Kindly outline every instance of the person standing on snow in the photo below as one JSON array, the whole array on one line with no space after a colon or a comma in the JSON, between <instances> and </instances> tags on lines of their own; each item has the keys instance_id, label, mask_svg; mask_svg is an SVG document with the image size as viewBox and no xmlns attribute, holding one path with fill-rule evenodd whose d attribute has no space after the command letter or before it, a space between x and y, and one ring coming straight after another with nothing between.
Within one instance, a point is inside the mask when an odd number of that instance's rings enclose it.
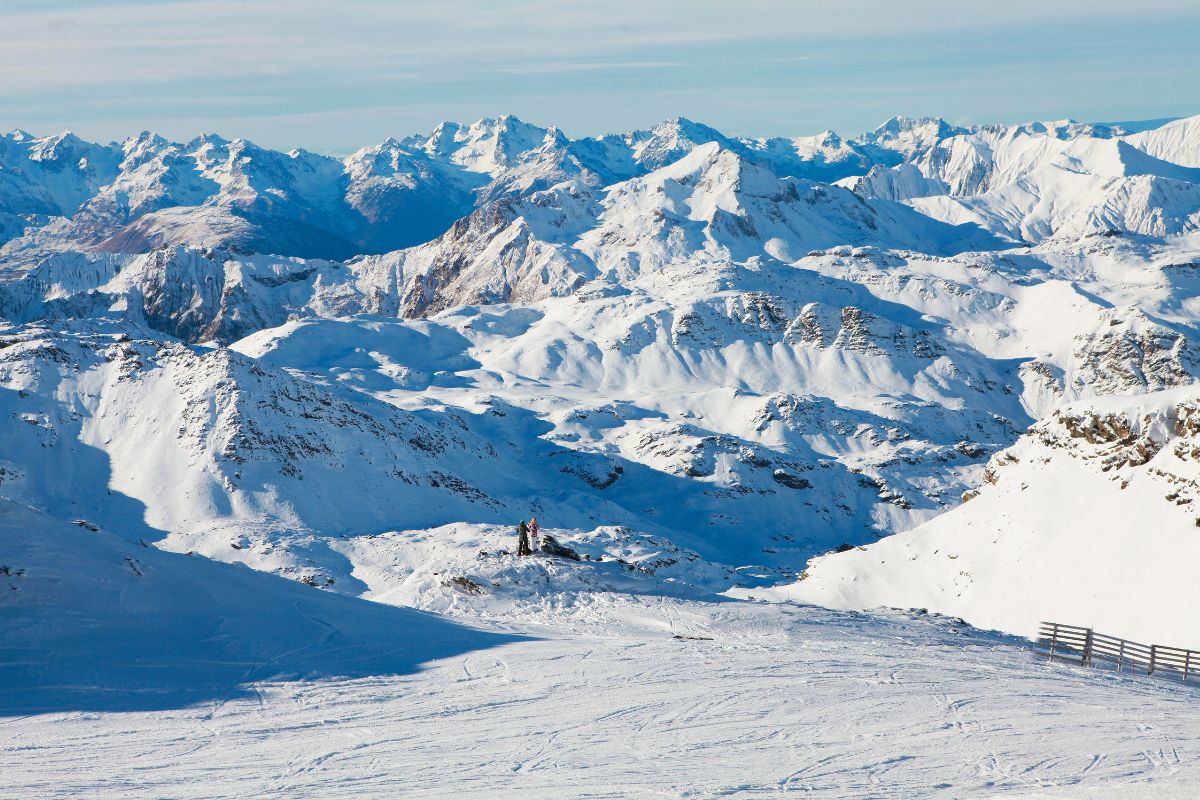
<instances>
[{"instance_id":1,"label":"person standing on snow","mask_svg":"<svg viewBox=\"0 0 1200 800\"><path fill-rule=\"evenodd\" d=\"M530 522L529 529L531 548L533 552L537 552L540 546L539 537L539 524L537 519L535 516Z\"/></svg>"},{"instance_id":2,"label":"person standing on snow","mask_svg":"<svg viewBox=\"0 0 1200 800\"><path fill-rule=\"evenodd\" d=\"M529 530L524 519L518 524L518 545L517 556L527 556L532 555L529 539Z\"/></svg>"}]
</instances>

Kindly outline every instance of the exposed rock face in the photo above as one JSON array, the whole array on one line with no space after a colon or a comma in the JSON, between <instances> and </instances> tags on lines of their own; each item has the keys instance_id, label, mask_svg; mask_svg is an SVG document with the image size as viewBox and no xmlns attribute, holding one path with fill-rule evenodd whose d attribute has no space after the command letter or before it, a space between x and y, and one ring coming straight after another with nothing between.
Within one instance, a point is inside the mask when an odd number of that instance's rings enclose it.
<instances>
[{"instance_id":1,"label":"exposed rock face","mask_svg":"<svg viewBox=\"0 0 1200 800\"><path fill-rule=\"evenodd\" d=\"M1097 445L1091 452L1081 453L1079 457L1098 459L1105 471L1116 468L1142 466L1161 450L1166 442L1155 439L1150 432L1153 420L1148 416L1141 420L1140 426L1118 413L1100 416L1090 412L1085 412L1079 415L1057 413L1054 419L1061 422L1061 428L1073 439L1082 439L1091 445ZM1059 426L1047 425L1038 429L1042 434L1042 442L1048 446L1065 446L1061 443Z\"/></svg>"},{"instance_id":2,"label":"exposed rock face","mask_svg":"<svg viewBox=\"0 0 1200 800\"><path fill-rule=\"evenodd\" d=\"M1108 321L1109 329L1076 337L1073 355L1075 361L1073 383L1077 393L1113 394L1145 389L1154 390L1192 383L1200 372L1200 355L1184 334L1153 323L1142 313L1135 311L1131 318L1112 317Z\"/></svg>"},{"instance_id":3,"label":"exposed rock face","mask_svg":"<svg viewBox=\"0 0 1200 800\"><path fill-rule=\"evenodd\" d=\"M561 544L550 534L542 534L541 537L540 551L553 556L578 561L582 560L580 554L572 548Z\"/></svg>"},{"instance_id":4,"label":"exposed rock face","mask_svg":"<svg viewBox=\"0 0 1200 800\"><path fill-rule=\"evenodd\" d=\"M193 250L171 246L139 256L57 254L22 275L19 281L0 284L0 304L13 320L82 318L115 311L159 331L184 340L230 342L262 329L284 323L292 314L306 313L316 304L327 312L362 311L363 299L356 293L350 303L338 298L340 287L350 282L350 275L340 263L247 255L227 250Z\"/></svg>"},{"instance_id":5,"label":"exposed rock face","mask_svg":"<svg viewBox=\"0 0 1200 800\"><path fill-rule=\"evenodd\" d=\"M919 331L889 322L859 308L850 306L837 310L826 308L816 304L807 304L787 327L785 338L790 341L821 349L832 348L867 354L915 357L921 359L933 359L945 351L930 331Z\"/></svg>"}]
</instances>

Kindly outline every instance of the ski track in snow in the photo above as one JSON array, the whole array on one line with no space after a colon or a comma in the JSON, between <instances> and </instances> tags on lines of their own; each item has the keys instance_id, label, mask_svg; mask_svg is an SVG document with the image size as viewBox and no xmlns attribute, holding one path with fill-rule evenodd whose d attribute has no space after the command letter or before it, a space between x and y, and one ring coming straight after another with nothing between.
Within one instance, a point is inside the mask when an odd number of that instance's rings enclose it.
<instances>
[{"instance_id":1,"label":"ski track in snow","mask_svg":"<svg viewBox=\"0 0 1200 800\"><path fill-rule=\"evenodd\" d=\"M601 635L575 621L520 630L538 638L430 663L411 676L257 684L254 696L153 713L60 713L8 719L0 727L0 765L6 797L402 797L758 798L798 794L834 798L1086 797L1187 796L1200 789L1200 716L1194 688L1043 663L1019 643L943 622L866 618L809 608L743 603L651 603L618 595L597 599L616 614L636 615L659 625L612 625ZM710 640L678 640L663 632L681 614L703 619ZM1125 788L1129 795L1092 793Z\"/></svg>"}]
</instances>

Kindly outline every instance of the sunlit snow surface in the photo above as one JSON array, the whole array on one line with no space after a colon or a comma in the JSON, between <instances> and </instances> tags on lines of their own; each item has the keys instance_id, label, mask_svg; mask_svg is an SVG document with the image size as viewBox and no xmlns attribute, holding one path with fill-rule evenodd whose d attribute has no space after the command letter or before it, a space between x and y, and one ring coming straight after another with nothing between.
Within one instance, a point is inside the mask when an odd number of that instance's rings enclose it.
<instances>
[{"instance_id":1,"label":"sunlit snow surface","mask_svg":"<svg viewBox=\"0 0 1200 800\"><path fill-rule=\"evenodd\" d=\"M5 797L369 797L657 798L814 796L856 798L1048 797L1053 798L1191 797L1200 784L1200 715L1194 687L1051 664L1036 658L1023 641L984 634L949 619L897 614L867 617L812 608L727 600L704 589L719 578L707 566L612 529L571 540L590 561L499 554L512 540L506 531L462 526L349 541L346 547L373 599L413 604L417 610L355 600L240 567L163 552L5 504L0 517L11 574L0 578L6 609L25 612L0 645L0 769ZM452 583L467 576L478 594Z\"/></svg>"},{"instance_id":2,"label":"sunlit snow surface","mask_svg":"<svg viewBox=\"0 0 1200 800\"><path fill-rule=\"evenodd\" d=\"M860 138L733 139L685 119L618 136L577 140L506 117L367 148L344 161L205 136L176 145L149 134L105 147L71 137L0 136L0 797L894 797L1198 797L1196 688L1039 662L1024 641L974 631L952 618L1021 635L1048 617L1142 640L1193 645L1200 471L1200 140L1196 118L1127 136L1109 126L1062 122L962 128L937 120L892 120ZM514 558L512 524L533 514L581 559ZM897 606L944 613L827 611L797 601L850 610Z\"/></svg>"},{"instance_id":3,"label":"sunlit snow surface","mask_svg":"<svg viewBox=\"0 0 1200 800\"><path fill-rule=\"evenodd\" d=\"M0 728L6 794L29 797L136 796L198 797L767 797L801 795L854 798L1034 796L1063 797L1193 797L1200 788L1200 717L1194 691L1144 679L1123 679L1034 661L1020 646L921 621L871 621L807 608L658 602L606 597L602 614L630 617L630 623L521 629L543 638L432 662L414 675L256 684L252 696L156 713L61 713L6 721ZM1081 790L1128 784L1141 786L1127 794L1089 794ZM674 640L670 631L702 632L713 641Z\"/></svg>"}]
</instances>

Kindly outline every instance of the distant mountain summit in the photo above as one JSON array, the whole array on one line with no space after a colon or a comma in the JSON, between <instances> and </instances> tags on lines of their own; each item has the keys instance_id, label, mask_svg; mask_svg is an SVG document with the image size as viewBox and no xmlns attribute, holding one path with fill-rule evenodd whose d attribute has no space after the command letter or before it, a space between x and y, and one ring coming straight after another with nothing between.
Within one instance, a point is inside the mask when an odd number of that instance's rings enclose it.
<instances>
[{"instance_id":1,"label":"distant mountain summit","mask_svg":"<svg viewBox=\"0 0 1200 800\"><path fill-rule=\"evenodd\" d=\"M1016 587L1030 598L1050 598L1045 584L1003 580L983 565L1037 552L1053 581L1105 519L1054 510L1076 477L1093 507L1118 520L1126 497L1174 496L1143 508L1163 529L1160 546L1192 534L1194 391L1200 372L1200 117L1133 132L1118 125L1056 121L980 126L898 117L861 136L735 137L681 117L638 131L579 139L507 116L381 142L341 159L208 134L180 144L148 132L109 145L15 131L0 137L0 409L12 434L0 454L0 499L192 551L338 587L358 585L340 537L458 525L507 525L536 514L560 529L621 528L621 535L664 542L662 559L711 561L702 571L794 586L777 593L851 607L914 603L1018 630L989 600ZM1138 532L1104 532L1107 577ZM955 560L941 554L960 521L976 532Z\"/></svg>"},{"instance_id":2,"label":"distant mountain summit","mask_svg":"<svg viewBox=\"0 0 1200 800\"><path fill-rule=\"evenodd\" d=\"M1145 210L1083 212L1117 228L1139 233L1186 232L1194 223L1195 204L1185 188L1133 188L1116 192L1108 184L1071 187L1070 209L1041 207L1019 188L1036 180L1040 197L1081 175L1112 178L1103 140L1149 157L1166 166L1130 173L1193 183L1195 177L1167 167L1200 167L1196 120L1183 120L1131 135L1119 126L1064 121L964 128L937 118L893 118L869 133L846 140L829 131L812 137L761 139L736 138L681 117L643 131L581 139L506 116L465 125L445 122L429 134L384 141L341 160L300 150L283 153L210 134L177 144L145 131L121 143L91 144L70 133L38 138L18 129L0 138L0 260L26 264L54 251L141 253L163 245L222 247L287 256L345 259L358 254L378 254L430 242L456 222L499 197L523 197L571 179L596 190L667 168L700 147L715 145L783 178L842 182L864 196L904 202L930 196L949 199L919 205L917 210L942 222L974 224L1014 241L1039 240L1077 222L1075 209L1115 207L1153 191L1169 193L1167 219L1150 221ZM966 202L959 199L991 193L997 198Z\"/></svg>"}]
</instances>

